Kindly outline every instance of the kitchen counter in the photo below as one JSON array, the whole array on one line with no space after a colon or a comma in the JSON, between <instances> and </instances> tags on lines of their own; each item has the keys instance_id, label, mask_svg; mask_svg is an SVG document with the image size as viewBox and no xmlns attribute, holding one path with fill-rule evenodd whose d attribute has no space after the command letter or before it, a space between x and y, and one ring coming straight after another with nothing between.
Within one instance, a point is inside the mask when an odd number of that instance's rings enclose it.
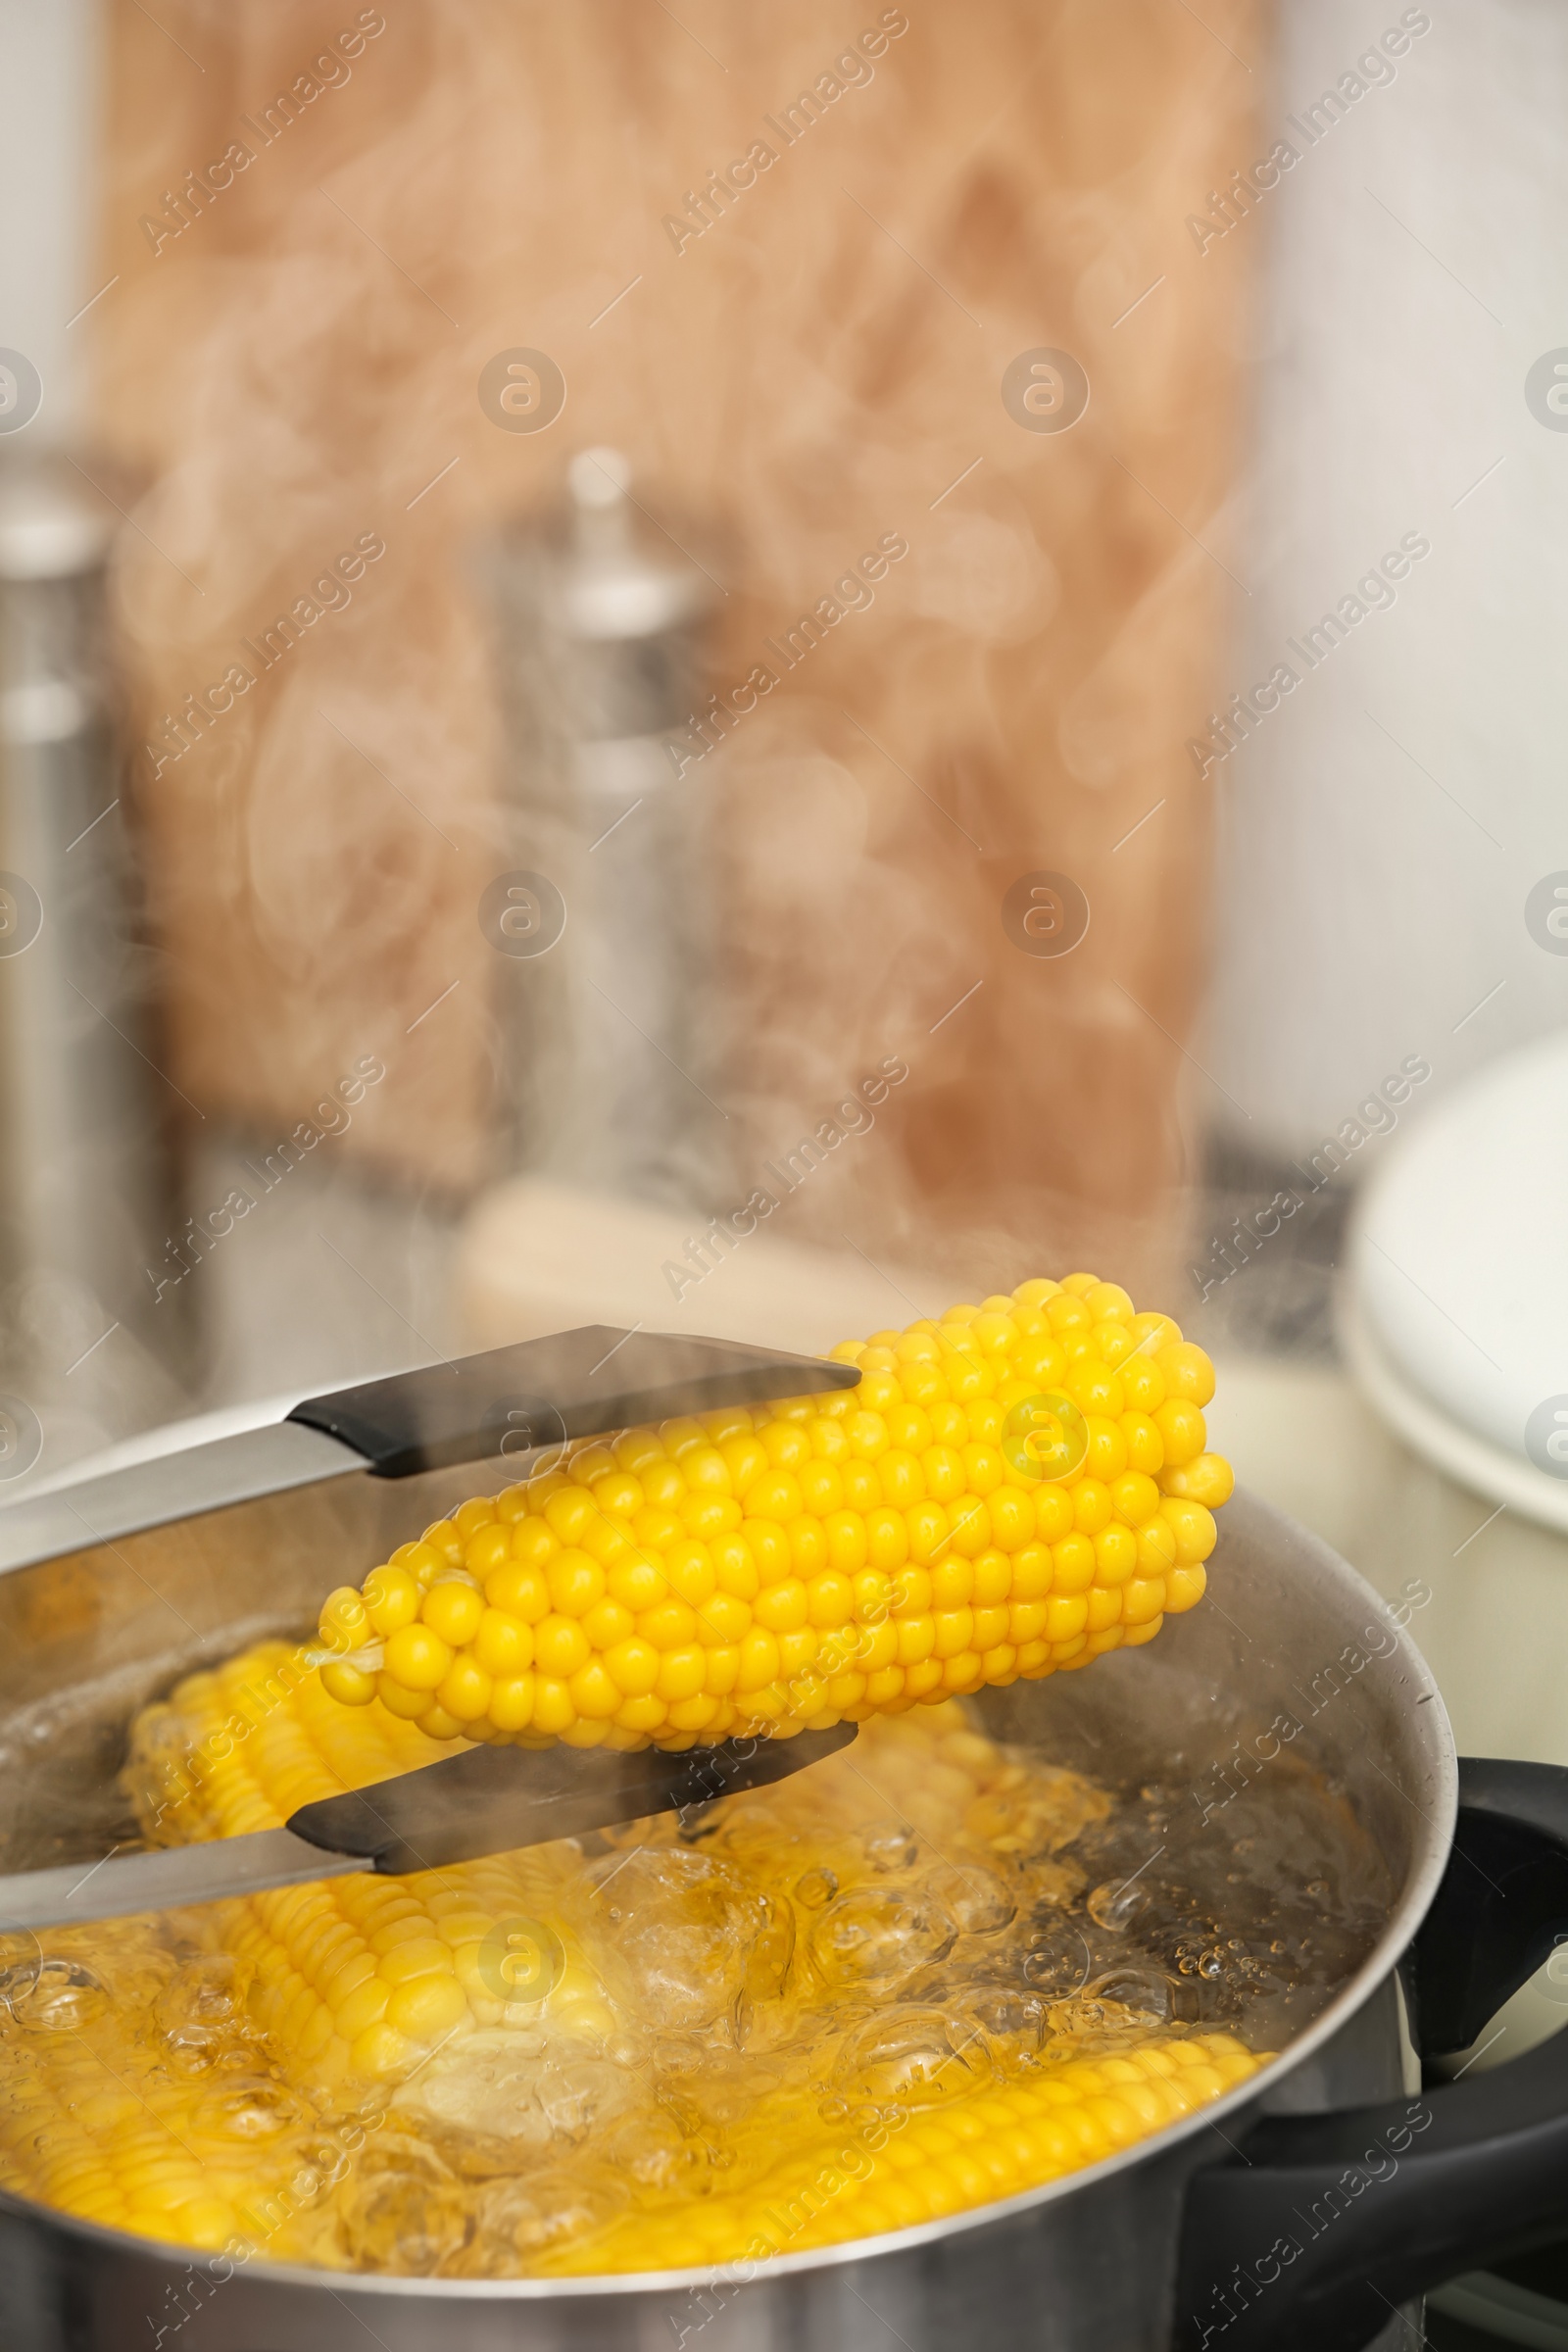
<instances>
[{"instance_id":1,"label":"kitchen counter","mask_svg":"<svg viewBox=\"0 0 1568 2352\"><path fill-rule=\"evenodd\" d=\"M1233 1460L1239 1480L1320 1535L1387 1596L1417 1577L1433 1594L1414 1614L1409 1630L1433 1668L1449 1712L1460 1751L1568 1764L1568 1538L1535 1525L1435 1470L1389 1431L1341 1367L1232 1354L1216 1360L1217 1394L1208 1413L1211 1445Z\"/></svg>"}]
</instances>

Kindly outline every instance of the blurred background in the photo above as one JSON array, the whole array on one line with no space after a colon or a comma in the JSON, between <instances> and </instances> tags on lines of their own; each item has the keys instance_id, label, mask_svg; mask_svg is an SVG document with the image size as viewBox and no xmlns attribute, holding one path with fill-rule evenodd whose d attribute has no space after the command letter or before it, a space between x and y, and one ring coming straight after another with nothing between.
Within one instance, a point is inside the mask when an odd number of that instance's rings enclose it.
<instances>
[{"instance_id":1,"label":"blurred background","mask_svg":"<svg viewBox=\"0 0 1568 2352\"><path fill-rule=\"evenodd\" d=\"M1469 12L1377 0L1016 0L760 13L729 0L0 0L0 1493L18 1495L172 1421L269 1416L302 1393L588 1319L817 1348L1044 1273L1087 1265L1169 1310L1220 1357L1219 1437L1248 1480L1327 1535L1386 1592L1408 1591L1465 1747L1568 1760L1568 1265L1559 1175L1568 1142L1568 825L1561 780L1568 339L1563 288L1568 19L1540 0Z\"/></svg>"},{"instance_id":2,"label":"blurred background","mask_svg":"<svg viewBox=\"0 0 1568 2352\"><path fill-rule=\"evenodd\" d=\"M1171 1L926 19L808 7L772 30L733 6L354 10L84 4L7 9L6 467L13 868L42 899L98 884L86 930L123 938L111 973L61 972L16 1057L37 1059L43 1018L94 1072L67 1101L24 1070L11 1123L39 1199L6 1297L9 1380L46 1428L37 1473L172 1408L232 1403L510 1334L564 1304L739 1328L783 1313L815 1342L1041 1263L1102 1259L1149 1294L1182 1285L1216 1090L1189 1054L1213 959L1213 788L1186 745L1227 680L1243 562L1236 539L1265 249L1260 234L1200 248L1187 219L1257 145L1269 30L1244 10L1212 31ZM70 1219L60 1190L106 1140L99 1193ZM42 979L24 906L5 979Z\"/></svg>"},{"instance_id":3,"label":"blurred background","mask_svg":"<svg viewBox=\"0 0 1568 2352\"><path fill-rule=\"evenodd\" d=\"M979 0L963 11L801 5L775 24L727 0L326 9L304 0L0 0L0 1390L9 1493L176 1418L227 1413L579 1319L685 1327L812 1348L1045 1271L1088 1264L1166 1307L1225 1362L1217 1413L1243 1468L1391 1588L1418 1571L1437 1594L1422 1630L1469 1744L1568 1756L1555 1661L1521 1664L1490 1639L1527 1586L1564 1633L1560 1226L1568 840L1558 769L1568 366L1558 232L1568 24L1542 0L1500 0L1481 18L1350 0Z\"/></svg>"}]
</instances>

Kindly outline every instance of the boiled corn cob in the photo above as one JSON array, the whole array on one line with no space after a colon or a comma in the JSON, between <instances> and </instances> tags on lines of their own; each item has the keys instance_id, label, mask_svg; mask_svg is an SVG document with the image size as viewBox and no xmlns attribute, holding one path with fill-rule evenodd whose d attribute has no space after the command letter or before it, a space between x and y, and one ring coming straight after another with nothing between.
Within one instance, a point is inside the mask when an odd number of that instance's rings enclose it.
<instances>
[{"instance_id":1,"label":"boiled corn cob","mask_svg":"<svg viewBox=\"0 0 1568 2352\"><path fill-rule=\"evenodd\" d=\"M680 2213L635 2213L576 2241L538 2267L555 2275L751 2263L931 2222L985 2202L1011 2196L1109 2157L1218 2097L1257 2071L1263 2061L1231 2034L1215 2033L1183 2040L1151 2040L1119 2054L1067 2059L1044 2072L997 2082L912 2115L893 2108L819 2131L743 2193L693 2200Z\"/></svg>"},{"instance_id":2,"label":"boiled corn cob","mask_svg":"<svg viewBox=\"0 0 1568 2352\"><path fill-rule=\"evenodd\" d=\"M537 1868L525 1851L443 1872L396 1878L348 1877L269 1892L224 1907L226 1948L254 1969L248 2012L298 2055L318 2081L394 2079L454 2029L501 2015L479 1973L482 1944L497 1919L531 1911L542 1899ZM145 1709L134 1730L132 1775L140 1813L165 1842L232 1836L277 1826L299 1807L416 1768L444 1752L411 1724L380 1713L354 1716L328 1698L309 1656L276 1641L259 1644L217 1669L185 1678L165 1705Z\"/></svg>"},{"instance_id":3,"label":"boiled corn cob","mask_svg":"<svg viewBox=\"0 0 1568 2352\"><path fill-rule=\"evenodd\" d=\"M834 1348L863 1376L856 1391L673 1421L571 1447L558 1466L492 1498L473 1498L324 1605L322 1685L336 1700L415 1722L430 1739L666 1748L744 1734L786 1735L1084 1665L1109 1649L1145 1643L1203 1593L1214 1510L1233 1491L1229 1464L1204 1449L1213 1368L1167 1316L1139 1312L1121 1288L1079 1272Z\"/></svg>"}]
</instances>

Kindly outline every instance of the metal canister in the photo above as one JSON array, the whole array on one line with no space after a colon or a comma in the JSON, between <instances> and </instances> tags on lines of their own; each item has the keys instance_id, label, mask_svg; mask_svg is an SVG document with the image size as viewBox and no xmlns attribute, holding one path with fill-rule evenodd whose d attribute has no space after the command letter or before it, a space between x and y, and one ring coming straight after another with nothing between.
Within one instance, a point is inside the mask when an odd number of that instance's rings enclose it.
<instances>
[{"instance_id":1,"label":"metal canister","mask_svg":"<svg viewBox=\"0 0 1568 2352\"><path fill-rule=\"evenodd\" d=\"M723 1115L713 1098L710 1005L712 918L711 868L700 805L670 740L686 737L702 666L702 636L716 595L710 576L648 517L631 493L629 464L614 450L586 449L569 462L565 512L502 533L491 564L506 729L505 865L480 919L497 950L500 1078L509 1163L603 1192L697 1207L713 1197L722 1164Z\"/></svg>"},{"instance_id":2,"label":"metal canister","mask_svg":"<svg viewBox=\"0 0 1568 2352\"><path fill-rule=\"evenodd\" d=\"M59 1394L80 1348L97 1359L68 1394L84 1401L116 1378L115 1331L173 1331L174 1315L151 1324L148 1268L162 1260L169 1216L164 1110L145 1025L148 951L140 939L112 715L104 613L110 520L63 466L47 462L0 470L0 1344L1 1389ZM24 1427L12 1451L11 1472L36 1434Z\"/></svg>"}]
</instances>

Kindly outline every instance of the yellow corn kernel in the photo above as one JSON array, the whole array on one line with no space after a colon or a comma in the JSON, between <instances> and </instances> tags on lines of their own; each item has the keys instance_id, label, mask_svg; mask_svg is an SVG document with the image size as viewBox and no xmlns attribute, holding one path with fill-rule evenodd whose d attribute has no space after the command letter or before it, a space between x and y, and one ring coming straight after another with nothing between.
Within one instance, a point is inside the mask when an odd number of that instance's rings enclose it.
<instances>
[{"instance_id":1,"label":"yellow corn kernel","mask_svg":"<svg viewBox=\"0 0 1568 2352\"><path fill-rule=\"evenodd\" d=\"M433 1690L452 1667L454 1652L447 1642L427 1624L416 1623L404 1627L390 1637L385 1646L385 1673L397 1684L408 1690Z\"/></svg>"},{"instance_id":2,"label":"yellow corn kernel","mask_svg":"<svg viewBox=\"0 0 1568 2352\"><path fill-rule=\"evenodd\" d=\"M424 1597L421 1610L422 1622L455 1651L464 1649L472 1642L484 1613L485 1597L478 1588L460 1581L443 1581L436 1584Z\"/></svg>"},{"instance_id":3,"label":"yellow corn kernel","mask_svg":"<svg viewBox=\"0 0 1568 2352\"><path fill-rule=\"evenodd\" d=\"M1201 1598L1206 1587L1206 1573L1201 1563L1191 1566L1171 1568L1165 1575L1166 1596L1165 1608L1168 1613L1178 1613L1192 1607Z\"/></svg>"},{"instance_id":4,"label":"yellow corn kernel","mask_svg":"<svg viewBox=\"0 0 1568 2352\"><path fill-rule=\"evenodd\" d=\"M1210 1555L1218 1537L1211 1513L1202 1503L1171 1497L1160 1504L1160 1516L1169 1527L1176 1544L1177 1559L1182 1566L1199 1565Z\"/></svg>"},{"instance_id":5,"label":"yellow corn kernel","mask_svg":"<svg viewBox=\"0 0 1568 2352\"><path fill-rule=\"evenodd\" d=\"M407 1566L388 1564L371 1572L365 1584L363 1595L372 1632L383 1640L403 1626L412 1623L419 1614L421 1588L417 1579Z\"/></svg>"},{"instance_id":6,"label":"yellow corn kernel","mask_svg":"<svg viewBox=\"0 0 1568 2352\"><path fill-rule=\"evenodd\" d=\"M339 1703L351 1706L368 1705L376 1695L377 1677L341 1659L324 1664L322 1671L323 1686Z\"/></svg>"},{"instance_id":7,"label":"yellow corn kernel","mask_svg":"<svg viewBox=\"0 0 1568 2352\"><path fill-rule=\"evenodd\" d=\"M457 1655L451 1668L436 1689L436 1702L445 1714L460 1726L487 1720L494 1690L494 1680L469 1650Z\"/></svg>"},{"instance_id":8,"label":"yellow corn kernel","mask_svg":"<svg viewBox=\"0 0 1568 2352\"><path fill-rule=\"evenodd\" d=\"M1200 1408L1210 1400L1214 1392L1214 1376L1211 1361L1202 1349L1189 1343L1175 1341L1158 1348L1156 1360L1166 1380L1168 1395L1187 1399Z\"/></svg>"},{"instance_id":9,"label":"yellow corn kernel","mask_svg":"<svg viewBox=\"0 0 1568 2352\"><path fill-rule=\"evenodd\" d=\"M319 1631L322 1642L330 1647L344 1651L358 1647L366 1639L368 1632L366 1603L358 1588L347 1586L337 1589L329 1595L320 1612Z\"/></svg>"},{"instance_id":10,"label":"yellow corn kernel","mask_svg":"<svg viewBox=\"0 0 1568 2352\"><path fill-rule=\"evenodd\" d=\"M469 2016L468 1997L453 1972L431 1972L406 1982L393 1991L386 2010L385 2025L405 2038L419 2042L432 2042L449 2034Z\"/></svg>"},{"instance_id":11,"label":"yellow corn kernel","mask_svg":"<svg viewBox=\"0 0 1568 2352\"><path fill-rule=\"evenodd\" d=\"M1205 1451L1184 1465L1167 1470L1160 1483L1166 1494L1199 1502L1210 1509L1216 1509L1229 1499L1234 1490L1234 1475L1230 1463L1220 1456Z\"/></svg>"}]
</instances>

